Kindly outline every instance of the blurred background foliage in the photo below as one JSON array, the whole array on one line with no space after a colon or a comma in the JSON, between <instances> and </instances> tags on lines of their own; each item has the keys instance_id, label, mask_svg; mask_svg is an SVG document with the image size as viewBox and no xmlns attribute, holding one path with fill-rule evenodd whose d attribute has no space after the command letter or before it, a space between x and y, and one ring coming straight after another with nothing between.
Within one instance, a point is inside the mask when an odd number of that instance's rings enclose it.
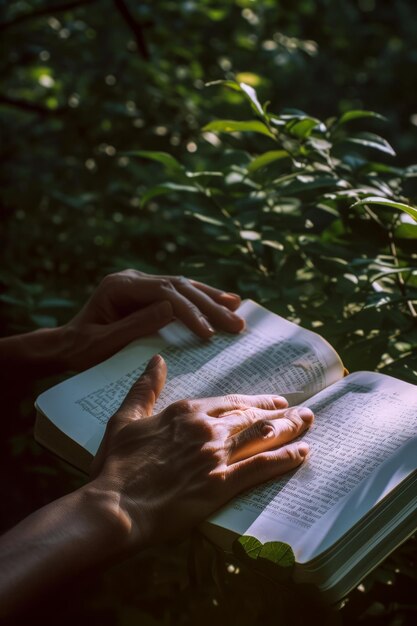
<instances>
[{"instance_id":1,"label":"blurred background foliage","mask_svg":"<svg viewBox=\"0 0 417 626\"><path fill-rule=\"evenodd\" d=\"M408 215L385 207L351 207L354 202L372 194L416 204L415 147L417 139L417 8L413 0L207 0L169 1L98 0L0 1L1 56L0 61L2 244L3 260L0 276L1 319L4 335L59 324L69 318L104 274L130 266L149 272L182 273L252 297L279 313L318 331L334 344L350 369L378 369L416 383L416 244L416 225ZM293 591L266 594L264 584L238 575L233 564L211 564L189 580L189 543L170 550L154 551L85 583L87 591L76 607L64 594L55 601L70 623L77 611L100 623L141 624L242 623L294 623ZM48 379L20 392L21 402L5 404L3 471L14 478L5 488L5 528L44 503L79 484L79 475L32 443L33 396L54 381ZM416 546L412 539L383 564L351 595L345 609L328 618L344 624L410 624L415 622ZM227 132L213 120L262 121L241 90L204 84L225 79L251 86L277 119L264 119L274 132ZM388 120L372 117L347 120L342 116L356 110L376 111ZM143 152L171 153L178 161L161 161ZM258 160L263 154L281 150L292 154ZM305 600L307 614L319 609L311 598ZM216 585L220 570L227 584Z\"/></svg>"}]
</instances>

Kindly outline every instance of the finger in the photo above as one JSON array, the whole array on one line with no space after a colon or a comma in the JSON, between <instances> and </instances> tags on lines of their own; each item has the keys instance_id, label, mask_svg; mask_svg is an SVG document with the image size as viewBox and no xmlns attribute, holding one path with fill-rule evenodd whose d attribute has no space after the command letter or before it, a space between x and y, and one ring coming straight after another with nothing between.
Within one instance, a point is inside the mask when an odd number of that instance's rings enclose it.
<instances>
[{"instance_id":1,"label":"finger","mask_svg":"<svg viewBox=\"0 0 417 626\"><path fill-rule=\"evenodd\" d=\"M129 315L111 324L105 326L105 337L100 343L100 348L108 354L101 354L103 359L113 354L135 339L155 333L171 321L174 315L171 303L165 300L164 301L156 302Z\"/></svg>"},{"instance_id":2,"label":"finger","mask_svg":"<svg viewBox=\"0 0 417 626\"><path fill-rule=\"evenodd\" d=\"M166 380L167 370L165 361L160 355L156 355L151 359L143 373L131 388L122 404L116 414L120 420L125 422L138 419L152 415L155 403L164 386Z\"/></svg>"},{"instance_id":3,"label":"finger","mask_svg":"<svg viewBox=\"0 0 417 626\"><path fill-rule=\"evenodd\" d=\"M281 414L274 419L259 419L250 426L232 435L226 442L226 447L229 446L229 464L278 447L288 443L300 435L311 426L314 418L312 411L304 406L299 408L294 408L279 412Z\"/></svg>"},{"instance_id":4,"label":"finger","mask_svg":"<svg viewBox=\"0 0 417 626\"><path fill-rule=\"evenodd\" d=\"M298 442L287 445L273 451L260 453L247 459L237 462L229 466L226 471L226 476L230 491L230 497L241 491L245 490L259 484L277 477L297 467L304 461L308 454L309 448L307 444L303 442Z\"/></svg>"},{"instance_id":5,"label":"finger","mask_svg":"<svg viewBox=\"0 0 417 626\"><path fill-rule=\"evenodd\" d=\"M171 280L175 288L201 311L216 328L234 333L242 331L245 325L244 320L234 313L221 303L217 302L209 295L195 286L188 280L188 279L182 278L172 278Z\"/></svg>"},{"instance_id":6,"label":"finger","mask_svg":"<svg viewBox=\"0 0 417 626\"><path fill-rule=\"evenodd\" d=\"M177 290L169 278L163 277L157 278L142 276L136 279L137 283L137 291L136 298L138 302L152 302L158 300L164 300L169 301L172 307L175 317L179 319L193 332L203 339L208 339L214 334L214 330L204 315L195 304ZM132 282L131 290L132 294L134 293L133 284Z\"/></svg>"},{"instance_id":7,"label":"finger","mask_svg":"<svg viewBox=\"0 0 417 626\"><path fill-rule=\"evenodd\" d=\"M287 413L290 409L285 408L277 409L262 409L255 407L248 408L231 411L218 416L216 419L224 424L228 429L231 436L260 422L264 422L285 418Z\"/></svg>"},{"instance_id":8,"label":"finger","mask_svg":"<svg viewBox=\"0 0 417 626\"><path fill-rule=\"evenodd\" d=\"M206 284L190 279L189 282L195 287L209 296L214 301L225 306L229 309L233 311L239 307L241 303L241 299L239 295L234 293L228 292L223 291Z\"/></svg>"},{"instance_id":9,"label":"finger","mask_svg":"<svg viewBox=\"0 0 417 626\"><path fill-rule=\"evenodd\" d=\"M238 410L243 411L248 408L253 407L267 410L282 409L288 406L287 400L281 396L269 394L261 395L251 395L232 394L224 396L213 397L202 400L205 412L212 417L221 417Z\"/></svg>"}]
</instances>

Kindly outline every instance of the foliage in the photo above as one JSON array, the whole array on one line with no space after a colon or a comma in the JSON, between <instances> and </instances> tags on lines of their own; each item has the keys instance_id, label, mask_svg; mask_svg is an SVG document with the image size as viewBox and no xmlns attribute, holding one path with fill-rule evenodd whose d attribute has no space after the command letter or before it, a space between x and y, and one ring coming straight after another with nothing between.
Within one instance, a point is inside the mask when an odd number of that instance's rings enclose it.
<instances>
[{"instance_id":1,"label":"foliage","mask_svg":"<svg viewBox=\"0 0 417 626\"><path fill-rule=\"evenodd\" d=\"M417 198L416 167L411 165L417 141L415 47L417 28L415 3L411 0L279 0L159 0L108 0L0 1L1 70L2 239L3 261L0 277L1 318L6 334L61 323L70 317L104 273L130 266L149 271L188 274L253 298L285 316L321 333L339 350L348 368L379 370L415 383L417 331L414 312L417 288L415 203ZM194 542L176 548L156 550L99 577L91 583L90 622L130 624L192 623L243 624L294 623L294 604L299 612L305 599L307 621L319 606L309 591L283 589ZM5 405L5 416L20 415L4 423L4 466L18 488L6 488L4 525L11 524L35 508L79 484L81 476L38 448L32 441L32 398L50 379L21 392L21 403ZM347 624L411 624L416 610L414 597L416 548L413 539L393 554L350 596L348 606L332 618ZM68 624L75 621L68 606Z\"/></svg>"},{"instance_id":2,"label":"foliage","mask_svg":"<svg viewBox=\"0 0 417 626\"><path fill-rule=\"evenodd\" d=\"M416 375L416 310L413 303L417 298L416 210L403 195L408 182L417 176L417 166L397 167L378 161L378 154L395 154L390 144L379 134L352 129L354 121L360 119L379 119L378 114L368 111L354 111L322 121L297 110L288 110L276 115L260 104L255 90L246 84L228 80L224 86L243 92L257 120L217 120L206 125L202 131L232 134L228 148L214 151L204 162L205 171L190 171L164 156L164 166L169 179L147 190L141 202L172 191L174 204L178 203L180 193L185 214L200 225L192 227L195 254L183 264L185 273L192 273L207 263L207 256L212 257L211 267L231 276L243 294L260 300L273 310L320 332L340 351L349 370L368 369L388 372L413 382ZM157 158L151 153L140 153L143 158ZM213 171L208 166L210 157L213 163ZM243 133L251 133L247 141Z\"/></svg>"}]
</instances>

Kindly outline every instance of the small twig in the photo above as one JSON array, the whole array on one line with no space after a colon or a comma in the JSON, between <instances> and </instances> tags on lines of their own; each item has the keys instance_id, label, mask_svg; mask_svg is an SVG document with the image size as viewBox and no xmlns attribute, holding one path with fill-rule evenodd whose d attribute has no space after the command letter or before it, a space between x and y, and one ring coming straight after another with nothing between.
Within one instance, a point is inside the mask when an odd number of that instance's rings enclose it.
<instances>
[{"instance_id":1,"label":"small twig","mask_svg":"<svg viewBox=\"0 0 417 626\"><path fill-rule=\"evenodd\" d=\"M74 0L62 4L50 5L28 13L26 13L6 22L0 23L0 31L16 26L28 20L36 19L43 16L56 14L57 12L68 11L79 7L97 2L97 0Z\"/></svg>"},{"instance_id":2,"label":"small twig","mask_svg":"<svg viewBox=\"0 0 417 626\"><path fill-rule=\"evenodd\" d=\"M138 49L141 55L146 61L150 61L150 57L149 53L144 36L141 24L136 20L130 11L124 0L113 0L114 5L127 25L133 33Z\"/></svg>"},{"instance_id":3,"label":"small twig","mask_svg":"<svg viewBox=\"0 0 417 626\"><path fill-rule=\"evenodd\" d=\"M412 301L408 298L406 286L402 273L398 273L396 276L397 283L401 293L406 301L407 306L411 316L415 322L417 320L417 312ZM388 232L389 243L390 251L394 259L394 263L396 267L400 267L397 250L392 230L390 229Z\"/></svg>"},{"instance_id":4,"label":"small twig","mask_svg":"<svg viewBox=\"0 0 417 626\"><path fill-rule=\"evenodd\" d=\"M0 105L5 105L11 107L20 109L27 112L34 113L42 115L59 115L70 110L65 107L61 107L54 109L50 109L39 104L33 103L22 99L10 97L5 95L0 95Z\"/></svg>"}]
</instances>

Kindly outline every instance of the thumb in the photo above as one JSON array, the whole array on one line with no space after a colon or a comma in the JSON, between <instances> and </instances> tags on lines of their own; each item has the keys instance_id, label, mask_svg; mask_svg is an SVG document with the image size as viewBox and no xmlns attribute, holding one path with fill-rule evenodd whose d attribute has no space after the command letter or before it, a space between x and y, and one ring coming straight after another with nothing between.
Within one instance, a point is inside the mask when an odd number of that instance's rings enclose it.
<instances>
[{"instance_id":1,"label":"thumb","mask_svg":"<svg viewBox=\"0 0 417 626\"><path fill-rule=\"evenodd\" d=\"M138 380L134 383L117 412L118 417L125 421L129 421L138 419L152 415L155 403L165 384L167 372L166 364L163 358L159 355L155 355L149 362L145 370Z\"/></svg>"}]
</instances>

